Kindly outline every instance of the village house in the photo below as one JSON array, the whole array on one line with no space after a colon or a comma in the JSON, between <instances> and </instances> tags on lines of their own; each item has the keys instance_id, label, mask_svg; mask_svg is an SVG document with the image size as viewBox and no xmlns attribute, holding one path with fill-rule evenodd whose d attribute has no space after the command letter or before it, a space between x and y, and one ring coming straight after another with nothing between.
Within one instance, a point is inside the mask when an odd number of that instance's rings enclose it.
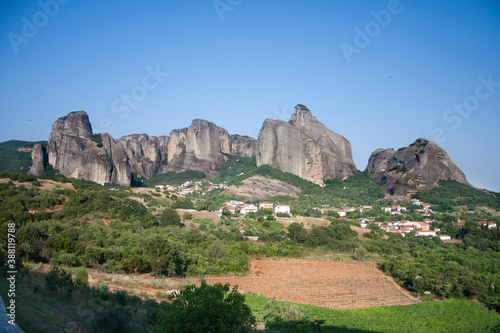
<instances>
[{"instance_id":1,"label":"village house","mask_svg":"<svg viewBox=\"0 0 500 333\"><path fill-rule=\"evenodd\" d=\"M418 199L412 199L409 201L415 205L420 206L421 204L420 200Z\"/></svg>"},{"instance_id":2,"label":"village house","mask_svg":"<svg viewBox=\"0 0 500 333\"><path fill-rule=\"evenodd\" d=\"M493 222L489 221L477 221L476 223L482 226L486 226L489 230L490 229L497 227L497 224Z\"/></svg>"},{"instance_id":3,"label":"village house","mask_svg":"<svg viewBox=\"0 0 500 333\"><path fill-rule=\"evenodd\" d=\"M225 203L225 204L232 207L238 207L243 208L241 207L245 206L245 203L241 201L237 201L233 200L231 201Z\"/></svg>"},{"instance_id":4,"label":"village house","mask_svg":"<svg viewBox=\"0 0 500 333\"><path fill-rule=\"evenodd\" d=\"M414 230L414 227L412 226L402 226L401 228L400 226L398 230L404 233L409 233Z\"/></svg>"},{"instance_id":5,"label":"village house","mask_svg":"<svg viewBox=\"0 0 500 333\"><path fill-rule=\"evenodd\" d=\"M408 210L406 209L408 208L398 205L393 205L392 208L392 210L395 210L399 212L404 211Z\"/></svg>"},{"instance_id":6,"label":"village house","mask_svg":"<svg viewBox=\"0 0 500 333\"><path fill-rule=\"evenodd\" d=\"M155 185L155 188L157 188L161 190L162 192L165 188L165 185Z\"/></svg>"},{"instance_id":7,"label":"village house","mask_svg":"<svg viewBox=\"0 0 500 333\"><path fill-rule=\"evenodd\" d=\"M224 208L227 208L231 214L235 214L236 212L236 211L235 207L229 206L230 205L225 205L225 206L218 208L220 209L214 212L220 217L222 215Z\"/></svg>"},{"instance_id":8,"label":"village house","mask_svg":"<svg viewBox=\"0 0 500 333\"><path fill-rule=\"evenodd\" d=\"M286 213L290 214L291 213L291 209L290 205L283 204L279 204L274 207L274 212L275 214L282 213Z\"/></svg>"},{"instance_id":9,"label":"village house","mask_svg":"<svg viewBox=\"0 0 500 333\"><path fill-rule=\"evenodd\" d=\"M381 210L383 210L385 212L391 212L392 208L390 207L382 207Z\"/></svg>"},{"instance_id":10,"label":"village house","mask_svg":"<svg viewBox=\"0 0 500 333\"><path fill-rule=\"evenodd\" d=\"M407 222L411 225L414 226L415 230L428 230L430 229L430 225L424 222L415 222L411 221L413 222Z\"/></svg>"},{"instance_id":11,"label":"village house","mask_svg":"<svg viewBox=\"0 0 500 333\"><path fill-rule=\"evenodd\" d=\"M267 202L262 202L261 204L260 202L259 209L268 209L273 210L273 203Z\"/></svg>"},{"instance_id":12,"label":"village house","mask_svg":"<svg viewBox=\"0 0 500 333\"><path fill-rule=\"evenodd\" d=\"M325 211L323 208L315 207L313 207L313 209L318 211L323 214Z\"/></svg>"},{"instance_id":13,"label":"village house","mask_svg":"<svg viewBox=\"0 0 500 333\"><path fill-rule=\"evenodd\" d=\"M143 198L141 198L134 196L129 196L128 199L130 199L142 204L143 205L146 207L148 207L147 203L145 202Z\"/></svg>"},{"instance_id":14,"label":"village house","mask_svg":"<svg viewBox=\"0 0 500 333\"><path fill-rule=\"evenodd\" d=\"M406 237L406 234L403 232L399 230L391 229L387 230L388 232L398 234L404 237Z\"/></svg>"},{"instance_id":15,"label":"village house","mask_svg":"<svg viewBox=\"0 0 500 333\"><path fill-rule=\"evenodd\" d=\"M417 235L415 236L436 236L436 232L431 230L416 230L415 234Z\"/></svg>"},{"instance_id":16,"label":"village house","mask_svg":"<svg viewBox=\"0 0 500 333\"><path fill-rule=\"evenodd\" d=\"M242 207L240 211L241 214L246 215L251 212L257 213L257 207L255 205L251 204L247 204Z\"/></svg>"},{"instance_id":17,"label":"village house","mask_svg":"<svg viewBox=\"0 0 500 333\"><path fill-rule=\"evenodd\" d=\"M344 210L336 210L336 211L339 215L341 217L345 217L346 215L346 211Z\"/></svg>"}]
</instances>

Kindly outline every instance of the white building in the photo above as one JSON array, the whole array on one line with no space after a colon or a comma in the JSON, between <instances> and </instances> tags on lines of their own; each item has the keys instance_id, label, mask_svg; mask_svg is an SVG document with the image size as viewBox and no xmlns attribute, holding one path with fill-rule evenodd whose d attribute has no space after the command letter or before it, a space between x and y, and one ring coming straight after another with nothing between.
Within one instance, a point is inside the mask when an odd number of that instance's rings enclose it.
<instances>
[{"instance_id":1,"label":"white building","mask_svg":"<svg viewBox=\"0 0 500 333\"><path fill-rule=\"evenodd\" d=\"M273 210L273 203L267 202L261 202L259 206L260 209L268 209Z\"/></svg>"},{"instance_id":2,"label":"white building","mask_svg":"<svg viewBox=\"0 0 500 333\"><path fill-rule=\"evenodd\" d=\"M416 236L436 236L436 232L431 230L422 230L420 229L415 231Z\"/></svg>"},{"instance_id":3,"label":"white building","mask_svg":"<svg viewBox=\"0 0 500 333\"><path fill-rule=\"evenodd\" d=\"M246 204L248 205L243 206L240 211L241 214L246 215L251 212L257 212L257 207L255 205L251 204Z\"/></svg>"},{"instance_id":4,"label":"white building","mask_svg":"<svg viewBox=\"0 0 500 333\"><path fill-rule=\"evenodd\" d=\"M274 213L276 214L281 213L286 213L290 214L291 213L291 209L290 205L280 204L276 205L275 205L274 209Z\"/></svg>"},{"instance_id":5,"label":"white building","mask_svg":"<svg viewBox=\"0 0 500 333\"><path fill-rule=\"evenodd\" d=\"M344 210L336 210L336 211L339 215L341 217L345 217L346 215L346 211Z\"/></svg>"}]
</instances>

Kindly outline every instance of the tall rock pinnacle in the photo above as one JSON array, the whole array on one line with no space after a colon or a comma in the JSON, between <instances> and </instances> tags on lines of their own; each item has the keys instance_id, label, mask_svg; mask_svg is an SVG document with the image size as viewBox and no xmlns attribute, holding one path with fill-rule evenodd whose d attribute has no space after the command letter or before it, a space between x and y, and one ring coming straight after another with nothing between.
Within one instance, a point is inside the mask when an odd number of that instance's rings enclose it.
<instances>
[{"instance_id":1,"label":"tall rock pinnacle","mask_svg":"<svg viewBox=\"0 0 500 333\"><path fill-rule=\"evenodd\" d=\"M259 134L258 143L257 166L267 164L280 170L292 173L317 184L322 184L324 179L335 178L342 178L354 174L357 170L353 161L350 143L342 136L330 130L313 116L308 108L300 104L295 107L289 122L270 119L265 121Z\"/></svg>"}]
</instances>

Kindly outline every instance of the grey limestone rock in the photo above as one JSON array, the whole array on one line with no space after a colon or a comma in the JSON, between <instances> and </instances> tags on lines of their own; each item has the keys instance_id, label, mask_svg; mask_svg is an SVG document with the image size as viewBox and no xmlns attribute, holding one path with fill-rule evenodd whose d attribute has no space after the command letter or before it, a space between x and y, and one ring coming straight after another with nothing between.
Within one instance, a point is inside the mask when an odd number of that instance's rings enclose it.
<instances>
[{"instance_id":1,"label":"grey limestone rock","mask_svg":"<svg viewBox=\"0 0 500 333\"><path fill-rule=\"evenodd\" d=\"M445 150L432 141L423 138L419 138L408 147L402 148L396 151L392 149L378 149L371 154L366 170L372 178L378 181L382 181L381 189L385 192L392 195L404 195L422 191L430 190L436 186L439 180L443 180L452 179L470 185L467 180L464 174L451 160Z\"/></svg>"},{"instance_id":2,"label":"grey limestone rock","mask_svg":"<svg viewBox=\"0 0 500 333\"><path fill-rule=\"evenodd\" d=\"M28 171L27 174L35 176L41 176L45 173L47 161L47 157L46 148L40 144L35 144L32 151L31 156L33 161L32 165Z\"/></svg>"},{"instance_id":3,"label":"grey limestone rock","mask_svg":"<svg viewBox=\"0 0 500 333\"><path fill-rule=\"evenodd\" d=\"M349 141L342 136L330 130L323 124L304 106L299 104L295 108L289 122L270 119L265 121L259 134L257 152L257 166L267 164L280 170L292 173L317 184L323 184L324 179L335 178L342 178L354 174L357 170L352 158L352 153Z\"/></svg>"},{"instance_id":4,"label":"grey limestone rock","mask_svg":"<svg viewBox=\"0 0 500 333\"><path fill-rule=\"evenodd\" d=\"M47 149L48 163L66 177L93 181L100 184L111 183L115 183L126 186L130 185L131 180L130 167L128 159L122 146L118 144L109 134L101 134L102 143L102 147L98 147L98 144L90 139L92 132L92 128L87 114L84 111L70 112L67 116L59 118L52 126L52 130L50 134Z\"/></svg>"}]
</instances>

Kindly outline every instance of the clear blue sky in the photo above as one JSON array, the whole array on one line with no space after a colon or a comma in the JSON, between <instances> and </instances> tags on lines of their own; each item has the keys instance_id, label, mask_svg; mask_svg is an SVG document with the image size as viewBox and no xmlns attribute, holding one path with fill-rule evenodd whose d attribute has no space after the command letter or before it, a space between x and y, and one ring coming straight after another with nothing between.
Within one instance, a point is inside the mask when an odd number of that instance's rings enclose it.
<instances>
[{"instance_id":1,"label":"clear blue sky","mask_svg":"<svg viewBox=\"0 0 500 333\"><path fill-rule=\"evenodd\" d=\"M2 0L0 4L0 140L47 140L53 121L71 111L84 109L89 115L95 132L108 131L116 138L128 134L168 135L172 129L187 127L194 118L203 118L227 129L230 133L257 137L265 118L288 119L297 103L305 104L322 123L350 140L357 169L364 170L370 153L378 148L397 148L407 146L420 136L437 141L475 186L500 192L500 1L447 1L425 0L375 1L237 0L103 1L52 0L32 1Z\"/></svg>"}]
</instances>

